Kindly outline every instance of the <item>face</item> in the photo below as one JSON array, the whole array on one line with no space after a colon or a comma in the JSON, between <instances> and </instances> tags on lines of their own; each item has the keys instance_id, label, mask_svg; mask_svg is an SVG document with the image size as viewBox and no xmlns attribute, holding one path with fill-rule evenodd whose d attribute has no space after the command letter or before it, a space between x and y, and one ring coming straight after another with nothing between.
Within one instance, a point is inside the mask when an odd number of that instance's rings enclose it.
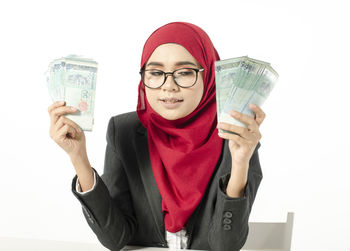
<instances>
[{"instance_id":1,"label":"face","mask_svg":"<svg viewBox=\"0 0 350 251\"><path fill-rule=\"evenodd\" d=\"M165 119L172 120L182 118L186 116L196 109L202 98L204 86L203 81L203 72L199 72L198 75L197 82L192 87L186 88L182 88L175 84L173 77L168 73L166 81L160 88L155 89L145 88L147 99L152 109ZM201 65L196 60L183 46L176 44L170 43L158 46L154 51L145 65L145 70L154 69L161 70L165 72L171 72L184 67L189 68L202 69Z\"/></svg>"}]
</instances>

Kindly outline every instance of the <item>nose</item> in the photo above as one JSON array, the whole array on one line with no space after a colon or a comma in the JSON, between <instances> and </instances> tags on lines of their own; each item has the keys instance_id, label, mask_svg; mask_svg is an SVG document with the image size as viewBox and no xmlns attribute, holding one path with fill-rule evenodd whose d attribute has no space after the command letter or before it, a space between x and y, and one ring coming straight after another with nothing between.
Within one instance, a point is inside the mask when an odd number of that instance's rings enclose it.
<instances>
[{"instance_id":1,"label":"nose","mask_svg":"<svg viewBox=\"0 0 350 251\"><path fill-rule=\"evenodd\" d=\"M179 90L180 87L176 84L174 80L174 76L170 73L166 73L165 77L166 79L165 78L165 82L162 86L163 91L164 90L168 90L173 91Z\"/></svg>"}]
</instances>

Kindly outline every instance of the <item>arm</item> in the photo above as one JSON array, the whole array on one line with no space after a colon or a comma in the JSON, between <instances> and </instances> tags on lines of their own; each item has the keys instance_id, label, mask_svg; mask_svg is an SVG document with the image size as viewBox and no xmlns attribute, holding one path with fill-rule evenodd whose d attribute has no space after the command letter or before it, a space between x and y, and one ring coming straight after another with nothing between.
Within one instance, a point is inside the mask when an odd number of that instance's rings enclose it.
<instances>
[{"instance_id":1,"label":"arm","mask_svg":"<svg viewBox=\"0 0 350 251\"><path fill-rule=\"evenodd\" d=\"M76 190L76 186L77 176L74 177L72 184L72 192L81 203L84 215L90 227L94 232L101 243L107 248L111 250L119 250L127 244L133 236L137 227L136 219L133 212L133 208L130 196L129 186L122 163L115 148L114 140L115 130L112 117L108 125L107 138L107 143L104 168L104 174L101 176L94 170L96 174L96 183L94 188L90 191L84 194L80 194ZM78 180L81 181L80 175ZM93 182L90 186L92 188Z\"/></svg>"},{"instance_id":2,"label":"arm","mask_svg":"<svg viewBox=\"0 0 350 251\"><path fill-rule=\"evenodd\" d=\"M235 198L228 196L225 192L228 188L228 184L232 177L231 173L227 173L226 175L222 176L219 182L219 185L215 210L213 214L211 226L209 232L209 244L211 250L232 251L240 250L243 246L248 236L248 220L257 191L262 178L262 175L257 148L260 146L260 142L258 146L255 150L249 163L249 169L247 177L247 182L242 192L244 196Z\"/></svg>"},{"instance_id":3,"label":"arm","mask_svg":"<svg viewBox=\"0 0 350 251\"><path fill-rule=\"evenodd\" d=\"M85 194L91 191L95 188L96 184L96 173L94 170L93 175L94 179L93 177L94 182L92 188L88 190L82 191L81 185L79 181L79 177L77 177L76 185L75 187L75 191L76 191L80 194Z\"/></svg>"},{"instance_id":4,"label":"arm","mask_svg":"<svg viewBox=\"0 0 350 251\"><path fill-rule=\"evenodd\" d=\"M227 185L226 192L227 196L234 198L244 197L244 190L246 186L247 182L247 171L249 167L247 165L249 164L240 164L234 163L231 165L235 166L235 167L231 169L230 179L229 180Z\"/></svg>"},{"instance_id":5,"label":"arm","mask_svg":"<svg viewBox=\"0 0 350 251\"><path fill-rule=\"evenodd\" d=\"M221 179L218 197L217 205L215 209L216 213L213 225L218 224L217 229L220 229L220 225L227 232L233 230L231 234L224 233L220 244L214 239L213 250L239 250L245 243L248 233L248 220L252 205L259 185L262 178L262 174L259 161L257 150L260 146L259 140L261 139L261 134L259 128L266 116L260 107L251 103L248 107L255 113L254 117L235 111L231 110L230 115L246 125L243 127L227 123L219 123L217 127L230 132L219 132L219 136L228 140L228 144L231 155L231 172ZM222 202L225 197L229 202Z\"/></svg>"}]
</instances>

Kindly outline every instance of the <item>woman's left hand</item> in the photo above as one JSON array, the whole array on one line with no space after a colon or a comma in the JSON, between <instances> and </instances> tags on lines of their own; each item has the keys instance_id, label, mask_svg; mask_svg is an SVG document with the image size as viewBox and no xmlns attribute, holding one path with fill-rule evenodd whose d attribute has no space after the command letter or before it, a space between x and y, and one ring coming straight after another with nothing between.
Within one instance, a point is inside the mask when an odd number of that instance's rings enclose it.
<instances>
[{"instance_id":1,"label":"woman's left hand","mask_svg":"<svg viewBox=\"0 0 350 251\"><path fill-rule=\"evenodd\" d=\"M250 104L250 108L255 114L255 118L236 111L231 111L231 116L245 124L247 128L226 123L220 122L217 127L218 128L236 133L237 135L229 133L219 133L219 136L225 139L229 139L229 147L231 154L232 159L232 163L245 166L249 164L249 161L258 143L261 138L261 134L259 128L266 116L262 109L256 105Z\"/></svg>"}]
</instances>

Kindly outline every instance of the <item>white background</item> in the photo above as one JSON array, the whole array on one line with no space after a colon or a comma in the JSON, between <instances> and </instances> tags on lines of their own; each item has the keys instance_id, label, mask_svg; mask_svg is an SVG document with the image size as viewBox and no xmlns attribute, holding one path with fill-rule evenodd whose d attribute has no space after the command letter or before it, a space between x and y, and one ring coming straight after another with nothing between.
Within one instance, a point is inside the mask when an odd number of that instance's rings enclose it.
<instances>
[{"instance_id":1,"label":"white background","mask_svg":"<svg viewBox=\"0 0 350 251\"><path fill-rule=\"evenodd\" d=\"M71 1L61 0L57 1L9 1L0 3L0 134L1 177L0 182L0 236L11 236L33 238L97 242L96 238L85 221L78 201L71 192L71 181L75 173L67 155L49 136L49 119L47 108L51 103L46 86L44 74L50 61L69 54L79 54L94 58L99 64L97 84L94 131L86 133L89 158L93 166L101 174L103 170L107 123L111 116L136 109L139 64L144 43L148 36L158 27L172 21L187 21L202 27L210 36L222 59L246 55L270 62L280 75L280 79L263 107L267 117L260 129L263 135L259 152L264 176L250 217L250 221L286 221L287 211L295 212L292 250L350 250L350 234L349 129L349 45L349 8L344 1L219 1Z\"/></svg>"}]
</instances>

